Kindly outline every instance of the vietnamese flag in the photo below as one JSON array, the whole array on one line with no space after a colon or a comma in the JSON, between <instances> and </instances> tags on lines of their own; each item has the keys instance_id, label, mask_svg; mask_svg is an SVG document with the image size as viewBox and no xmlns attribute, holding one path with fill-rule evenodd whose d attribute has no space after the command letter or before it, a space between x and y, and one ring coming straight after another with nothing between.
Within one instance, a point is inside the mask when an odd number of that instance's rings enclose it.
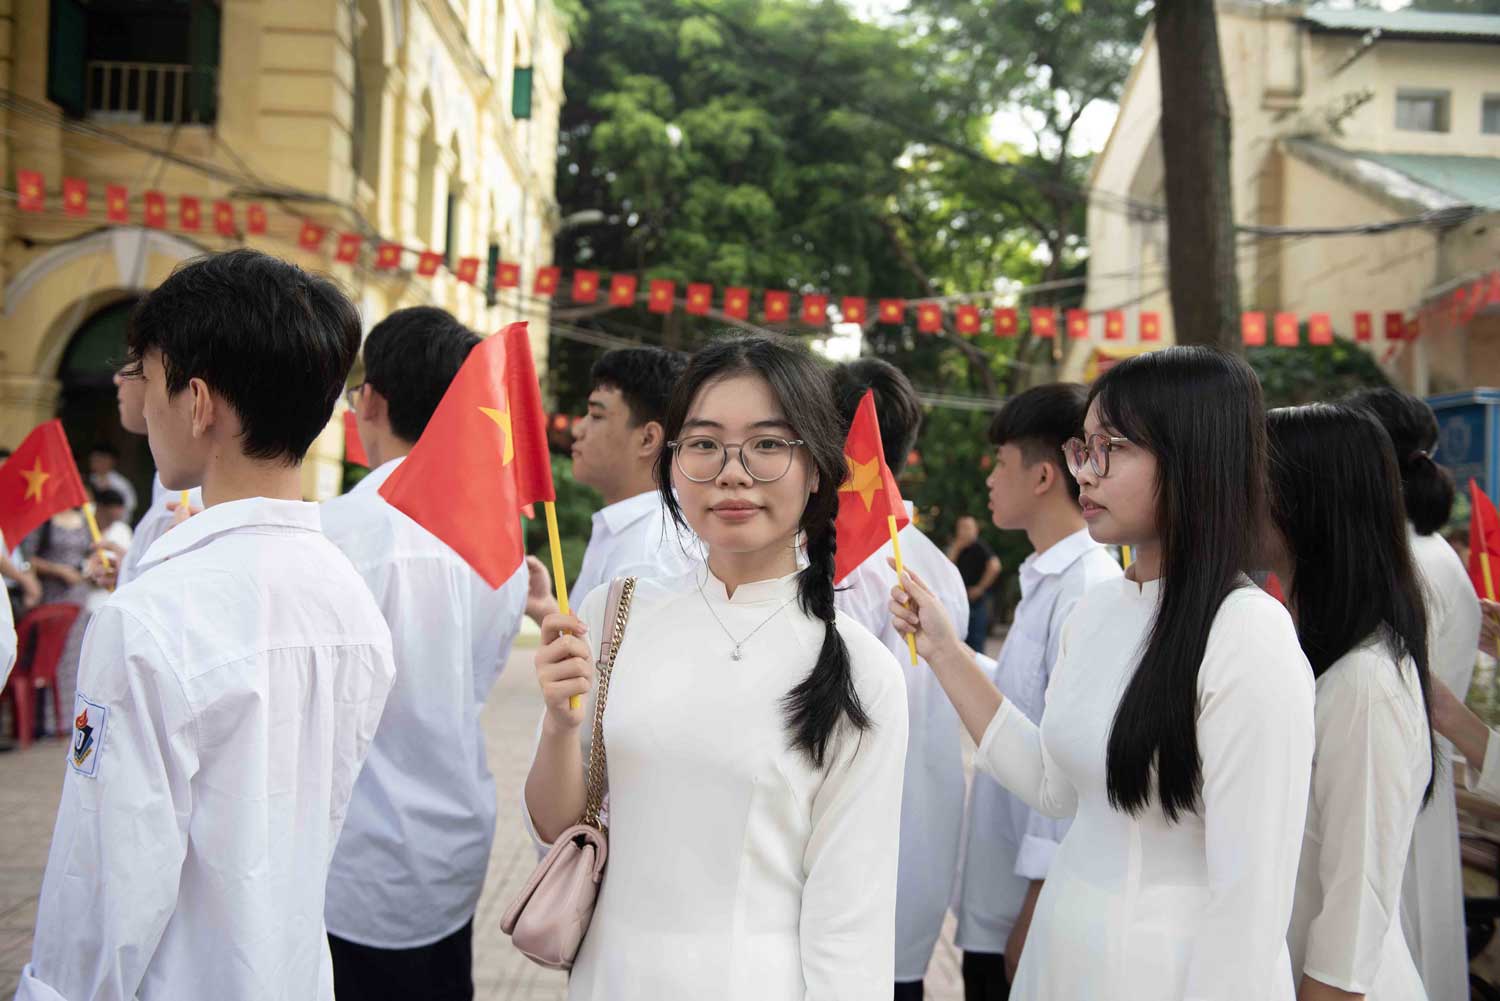
<instances>
[{"instance_id":1,"label":"vietnamese flag","mask_svg":"<svg viewBox=\"0 0 1500 1001\"><path fill-rule=\"evenodd\" d=\"M1389 341L1399 341L1403 339L1405 328L1405 318L1403 313L1398 311L1385 312L1384 327L1385 338Z\"/></svg>"},{"instance_id":2,"label":"vietnamese flag","mask_svg":"<svg viewBox=\"0 0 1500 1001\"><path fill-rule=\"evenodd\" d=\"M836 521L836 563L834 577L835 584L842 582L852 571L882 548L891 537L888 516L895 516L898 529L910 523L895 478L886 464L873 393L867 390L858 407L851 423L844 450L850 476L839 488L839 511Z\"/></svg>"},{"instance_id":3,"label":"vietnamese flag","mask_svg":"<svg viewBox=\"0 0 1500 1001\"><path fill-rule=\"evenodd\" d=\"M635 303L638 289L638 278L633 275L613 275L611 279L608 300L610 305L618 307L629 307Z\"/></svg>"},{"instance_id":4,"label":"vietnamese flag","mask_svg":"<svg viewBox=\"0 0 1500 1001\"><path fill-rule=\"evenodd\" d=\"M955 308L955 325L958 333L968 336L973 336L979 334L981 327L981 321L979 308L972 305L960 305Z\"/></svg>"},{"instance_id":5,"label":"vietnamese flag","mask_svg":"<svg viewBox=\"0 0 1500 1001\"><path fill-rule=\"evenodd\" d=\"M144 218L146 226L152 228L165 228L167 219L166 200L164 194L158 191L147 191L144 196L145 213Z\"/></svg>"},{"instance_id":6,"label":"vietnamese flag","mask_svg":"<svg viewBox=\"0 0 1500 1001\"><path fill-rule=\"evenodd\" d=\"M335 260L342 263L354 263L357 259L363 243L363 237L356 233L344 233L339 236L336 248Z\"/></svg>"},{"instance_id":7,"label":"vietnamese flag","mask_svg":"<svg viewBox=\"0 0 1500 1001\"><path fill-rule=\"evenodd\" d=\"M786 322L790 316L790 293L785 291L765 291L763 305L766 322Z\"/></svg>"},{"instance_id":8,"label":"vietnamese flag","mask_svg":"<svg viewBox=\"0 0 1500 1001\"><path fill-rule=\"evenodd\" d=\"M1089 312L1082 309L1071 309L1066 311L1066 322L1068 337L1074 340L1089 340Z\"/></svg>"},{"instance_id":9,"label":"vietnamese flag","mask_svg":"<svg viewBox=\"0 0 1500 1001\"><path fill-rule=\"evenodd\" d=\"M740 287L731 287L726 289L724 298L723 309L726 315L736 319L744 320L748 318L750 303L750 294L748 288Z\"/></svg>"},{"instance_id":10,"label":"vietnamese flag","mask_svg":"<svg viewBox=\"0 0 1500 1001\"><path fill-rule=\"evenodd\" d=\"M1470 554L1468 564L1469 575L1478 596L1490 600L1496 600L1496 580L1500 573L1500 525L1500 517L1490 499L1478 486L1472 477L1469 481L1471 508L1469 532Z\"/></svg>"},{"instance_id":11,"label":"vietnamese flag","mask_svg":"<svg viewBox=\"0 0 1500 1001\"><path fill-rule=\"evenodd\" d=\"M995 336L1004 338L1015 337L1018 332L1018 311L1011 307L1000 307L995 309L993 319Z\"/></svg>"},{"instance_id":12,"label":"vietnamese flag","mask_svg":"<svg viewBox=\"0 0 1500 1001\"><path fill-rule=\"evenodd\" d=\"M60 420L54 419L35 428L0 468L0 533L7 549L17 546L20 541L58 512L84 506L88 499Z\"/></svg>"},{"instance_id":13,"label":"vietnamese flag","mask_svg":"<svg viewBox=\"0 0 1500 1001\"><path fill-rule=\"evenodd\" d=\"M1161 333L1160 322L1160 315L1156 312L1141 312L1139 318L1139 341L1159 341Z\"/></svg>"},{"instance_id":14,"label":"vietnamese flag","mask_svg":"<svg viewBox=\"0 0 1500 1001\"><path fill-rule=\"evenodd\" d=\"M15 172L18 186L17 209L24 212L42 212L45 207L45 192L43 176L39 171L19 170Z\"/></svg>"},{"instance_id":15,"label":"vietnamese flag","mask_svg":"<svg viewBox=\"0 0 1500 1001\"><path fill-rule=\"evenodd\" d=\"M63 178L63 200L65 213L72 216L83 216L87 214L88 185L86 180L74 178Z\"/></svg>"},{"instance_id":16,"label":"vietnamese flag","mask_svg":"<svg viewBox=\"0 0 1500 1001\"><path fill-rule=\"evenodd\" d=\"M588 270L579 270L574 272L571 293L572 301L579 303L593 303L597 301L600 282L600 277L598 271Z\"/></svg>"},{"instance_id":17,"label":"vietnamese flag","mask_svg":"<svg viewBox=\"0 0 1500 1001\"><path fill-rule=\"evenodd\" d=\"M1036 338L1055 338L1057 333L1055 308L1050 307L1039 307L1030 310L1030 321L1032 332Z\"/></svg>"},{"instance_id":18,"label":"vietnamese flag","mask_svg":"<svg viewBox=\"0 0 1500 1001\"><path fill-rule=\"evenodd\" d=\"M450 385L415 447L379 490L386 499L456 551L492 587L498 588L523 564L525 549L520 510L529 503L555 500L546 435L547 423L532 359L526 322L519 322L484 340L473 349Z\"/></svg>"},{"instance_id":19,"label":"vietnamese flag","mask_svg":"<svg viewBox=\"0 0 1500 1001\"><path fill-rule=\"evenodd\" d=\"M1325 313L1315 313L1308 316L1308 341L1310 345L1329 345L1333 343L1333 336L1330 315Z\"/></svg>"},{"instance_id":20,"label":"vietnamese flag","mask_svg":"<svg viewBox=\"0 0 1500 1001\"><path fill-rule=\"evenodd\" d=\"M804 325L819 327L826 325L827 319L828 296L820 294L806 294L802 296L801 321Z\"/></svg>"},{"instance_id":21,"label":"vietnamese flag","mask_svg":"<svg viewBox=\"0 0 1500 1001\"><path fill-rule=\"evenodd\" d=\"M395 270L399 265L403 249L401 245L394 243L383 243L378 247L375 265L377 270Z\"/></svg>"},{"instance_id":22,"label":"vietnamese flag","mask_svg":"<svg viewBox=\"0 0 1500 1001\"><path fill-rule=\"evenodd\" d=\"M1266 318L1264 312L1244 312L1241 318L1241 325L1242 343L1247 346L1264 346L1266 342Z\"/></svg>"},{"instance_id":23,"label":"vietnamese flag","mask_svg":"<svg viewBox=\"0 0 1500 1001\"><path fill-rule=\"evenodd\" d=\"M1105 313L1105 340L1123 340L1125 329L1125 316L1123 311L1113 310Z\"/></svg>"},{"instance_id":24,"label":"vietnamese flag","mask_svg":"<svg viewBox=\"0 0 1500 1001\"><path fill-rule=\"evenodd\" d=\"M495 275L495 284L497 288L518 288L520 280L520 266L516 263L502 261L497 263Z\"/></svg>"},{"instance_id":25,"label":"vietnamese flag","mask_svg":"<svg viewBox=\"0 0 1500 1001\"><path fill-rule=\"evenodd\" d=\"M322 244L327 232L326 227L317 224L309 220L304 220L299 235L299 245L302 249L315 250Z\"/></svg>"},{"instance_id":26,"label":"vietnamese flag","mask_svg":"<svg viewBox=\"0 0 1500 1001\"><path fill-rule=\"evenodd\" d=\"M675 283L669 280L657 279L649 282L648 309L651 313L665 314L672 312L675 296Z\"/></svg>"},{"instance_id":27,"label":"vietnamese flag","mask_svg":"<svg viewBox=\"0 0 1500 1001\"><path fill-rule=\"evenodd\" d=\"M865 298L859 297L842 297L840 305L840 309L844 322L853 323L864 323L867 319L867 302Z\"/></svg>"},{"instance_id":28,"label":"vietnamese flag","mask_svg":"<svg viewBox=\"0 0 1500 1001\"><path fill-rule=\"evenodd\" d=\"M356 411L346 410L343 415L345 454L345 461L351 464L368 468L370 464L368 457L358 432Z\"/></svg>"},{"instance_id":29,"label":"vietnamese flag","mask_svg":"<svg viewBox=\"0 0 1500 1001\"><path fill-rule=\"evenodd\" d=\"M885 324L898 324L903 322L905 313L905 301L900 299L880 299L878 305L878 322Z\"/></svg>"},{"instance_id":30,"label":"vietnamese flag","mask_svg":"<svg viewBox=\"0 0 1500 1001\"><path fill-rule=\"evenodd\" d=\"M919 332L933 334L940 334L943 329L943 309L939 303L928 302L918 304L918 320L917 327Z\"/></svg>"},{"instance_id":31,"label":"vietnamese flag","mask_svg":"<svg viewBox=\"0 0 1500 1001\"><path fill-rule=\"evenodd\" d=\"M459 281L472 285L476 285L480 263L480 257L463 257L457 262L456 276Z\"/></svg>"},{"instance_id":32,"label":"vietnamese flag","mask_svg":"<svg viewBox=\"0 0 1500 1001\"><path fill-rule=\"evenodd\" d=\"M179 196L179 226L182 230L196 232L201 228L201 203L199 198L192 196Z\"/></svg>"},{"instance_id":33,"label":"vietnamese flag","mask_svg":"<svg viewBox=\"0 0 1500 1001\"><path fill-rule=\"evenodd\" d=\"M216 232L223 236L235 236L236 228L233 206L229 201L215 201L214 208L214 223Z\"/></svg>"},{"instance_id":34,"label":"vietnamese flag","mask_svg":"<svg viewBox=\"0 0 1500 1001\"><path fill-rule=\"evenodd\" d=\"M1297 313L1281 312L1275 315L1273 323L1274 335L1274 342L1277 346L1288 347L1297 347L1300 343Z\"/></svg>"},{"instance_id":35,"label":"vietnamese flag","mask_svg":"<svg viewBox=\"0 0 1500 1001\"><path fill-rule=\"evenodd\" d=\"M555 266L538 268L534 281L533 294L537 296L550 297L556 292L560 285L561 269Z\"/></svg>"},{"instance_id":36,"label":"vietnamese flag","mask_svg":"<svg viewBox=\"0 0 1500 1001\"><path fill-rule=\"evenodd\" d=\"M247 207L247 232L253 235L263 235L267 232L268 224L267 214L263 206L257 203L253 203Z\"/></svg>"},{"instance_id":37,"label":"vietnamese flag","mask_svg":"<svg viewBox=\"0 0 1500 1001\"><path fill-rule=\"evenodd\" d=\"M1354 317L1354 332L1355 340L1359 342L1367 342L1372 339L1373 331L1372 315L1368 312L1355 312Z\"/></svg>"},{"instance_id":38,"label":"vietnamese flag","mask_svg":"<svg viewBox=\"0 0 1500 1001\"><path fill-rule=\"evenodd\" d=\"M107 185L106 190L106 216L109 221L124 223L129 222L128 193L123 185Z\"/></svg>"},{"instance_id":39,"label":"vietnamese flag","mask_svg":"<svg viewBox=\"0 0 1500 1001\"><path fill-rule=\"evenodd\" d=\"M687 299L685 311L692 315L708 315L712 302L712 285L704 283L689 283L686 290Z\"/></svg>"},{"instance_id":40,"label":"vietnamese flag","mask_svg":"<svg viewBox=\"0 0 1500 1001\"><path fill-rule=\"evenodd\" d=\"M439 266L443 260L442 253L429 250L425 250L420 253L417 271L418 276L433 278L437 272Z\"/></svg>"}]
</instances>

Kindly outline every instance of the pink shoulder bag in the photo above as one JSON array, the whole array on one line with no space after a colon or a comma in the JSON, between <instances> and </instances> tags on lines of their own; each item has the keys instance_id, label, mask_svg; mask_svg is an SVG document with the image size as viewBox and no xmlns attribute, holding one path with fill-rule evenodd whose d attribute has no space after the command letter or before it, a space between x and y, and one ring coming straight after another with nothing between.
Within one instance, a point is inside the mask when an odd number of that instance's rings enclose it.
<instances>
[{"instance_id":1,"label":"pink shoulder bag","mask_svg":"<svg viewBox=\"0 0 1500 1001\"><path fill-rule=\"evenodd\" d=\"M599 819L607 778L603 723L611 675L628 618L636 580L625 577L611 582L606 607L613 609L613 630L603 638L596 667L597 684L587 776L585 810L579 823L562 832L501 919L501 930L512 937L514 945L531 960L550 969L570 970L592 918L608 855L607 831Z\"/></svg>"}]
</instances>

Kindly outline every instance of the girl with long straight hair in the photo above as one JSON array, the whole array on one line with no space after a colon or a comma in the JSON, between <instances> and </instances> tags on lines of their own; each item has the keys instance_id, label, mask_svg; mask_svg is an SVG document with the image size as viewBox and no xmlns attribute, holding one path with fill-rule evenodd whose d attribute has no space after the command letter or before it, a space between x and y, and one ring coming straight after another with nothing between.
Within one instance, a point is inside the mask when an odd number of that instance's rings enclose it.
<instances>
[{"instance_id":1,"label":"girl with long straight hair","mask_svg":"<svg viewBox=\"0 0 1500 1001\"><path fill-rule=\"evenodd\" d=\"M1475 645L1482 624L1479 602L1462 560L1438 531L1449 521L1456 490L1450 473L1436 462L1440 430L1435 414L1424 400L1390 387L1361 391L1345 402L1373 415L1390 437L1400 475L1412 558L1418 569L1426 600L1429 660L1432 675L1462 698L1468 691L1475 666ZM1466 998L1469 992L1467 942L1455 791L1451 780L1436 782L1431 804L1418 815L1401 896L1401 917L1408 947L1431 998ZM1440 777L1451 775L1452 746L1445 740L1437 741L1435 768Z\"/></svg>"},{"instance_id":2,"label":"girl with long straight hair","mask_svg":"<svg viewBox=\"0 0 1500 1001\"><path fill-rule=\"evenodd\" d=\"M908 724L905 679L889 650L868 631L835 611L833 582L838 491L847 477L843 424L833 407L830 375L802 349L765 337L725 337L697 352L675 392L664 422L667 441L657 472L663 505L707 547L705 564L679 579L639 580L611 678L604 717L610 857L594 915L571 975L569 998L616 1001L867 999L890 995L894 974L894 932L899 823ZM569 698L591 692L607 588L585 598L577 616L547 616L536 666L546 705L540 741L524 794L538 840L548 842L579 819L585 803L586 719L592 719L592 700L570 709Z\"/></svg>"},{"instance_id":3,"label":"girl with long straight hair","mask_svg":"<svg viewBox=\"0 0 1500 1001\"><path fill-rule=\"evenodd\" d=\"M1038 900L1011 996L1015 1001L1291 1001L1294 990L1286 939L1306 807L1313 743L1313 681L1287 611L1243 575L1255 556L1265 489L1265 416L1257 378L1241 360L1207 348L1174 348L1123 361L1094 383L1081 436L1064 447L1090 533L1098 542L1131 545L1136 558L1123 579L1098 583L1078 602L1066 623L1039 728L1000 695L979 668L923 582L907 574L893 593L892 616L913 635L977 744L976 764L1043 814L1074 817Z\"/></svg>"},{"instance_id":4,"label":"girl with long straight hair","mask_svg":"<svg viewBox=\"0 0 1500 1001\"><path fill-rule=\"evenodd\" d=\"M1330 1001L1363 995L1374 1001L1425 1001L1427 995L1404 938L1398 911L1409 846L1418 814L1433 788L1426 616L1420 582L1410 552L1396 459L1388 435L1369 414L1344 406L1316 404L1274 411L1269 415L1271 518L1263 534L1267 562L1286 586L1301 645L1316 677L1316 745L1309 806L1290 935L1294 971L1301 976L1300 1001Z\"/></svg>"}]
</instances>

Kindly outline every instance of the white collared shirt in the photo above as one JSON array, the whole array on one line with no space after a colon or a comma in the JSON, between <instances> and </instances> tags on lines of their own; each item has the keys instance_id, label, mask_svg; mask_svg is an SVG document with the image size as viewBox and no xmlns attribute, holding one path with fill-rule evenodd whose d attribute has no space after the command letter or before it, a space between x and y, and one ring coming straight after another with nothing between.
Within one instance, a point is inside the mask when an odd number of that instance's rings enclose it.
<instances>
[{"instance_id":1,"label":"white collared shirt","mask_svg":"<svg viewBox=\"0 0 1500 1001\"><path fill-rule=\"evenodd\" d=\"M882 549L864 561L844 580L835 598L836 607L876 635L901 665L906 681L909 732L902 803L897 899L895 980L906 984L923 979L949 905L957 871L965 792L960 723L956 712L925 660L913 667L906 639L895 629L888 608L896 577L885 561L894 549L888 541ZM904 563L933 588L961 636L967 631L969 604L962 576L946 555L912 524L898 532Z\"/></svg>"},{"instance_id":2,"label":"white collared shirt","mask_svg":"<svg viewBox=\"0 0 1500 1001\"><path fill-rule=\"evenodd\" d=\"M151 505L135 528L125 555L121 560L116 589L123 587L137 576L146 552L152 544L172 527L176 512L167 508L166 503L180 499L180 492L166 490L158 474L153 480ZM199 509L203 507L201 488L194 488L189 491L191 505Z\"/></svg>"},{"instance_id":3,"label":"white collared shirt","mask_svg":"<svg viewBox=\"0 0 1500 1001\"><path fill-rule=\"evenodd\" d=\"M8 595L0 594L0 622L0 691L3 691L15 662L17 650L17 637L14 625L12 608Z\"/></svg>"},{"instance_id":4,"label":"white collared shirt","mask_svg":"<svg viewBox=\"0 0 1500 1001\"><path fill-rule=\"evenodd\" d=\"M957 945L970 952L1003 953L1031 881L1045 878L1053 857L1070 823L1040 814L988 776L977 772L974 778L958 909ZM1042 553L1029 555L1018 570L1022 595L997 662L982 655L978 658L1004 696L1033 722L1040 723L1046 691L1058 653L1063 624L1082 595L1097 582L1122 576L1121 568L1084 528L1062 539Z\"/></svg>"},{"instance_id":5,"label":"white collared shirt","mask_svg":"<svg viewBox=\"0 0 1500 1001\"><path fill-rule=\"evenodd\" d=\"M94 614L84 642L61 802L41 893L31 962L22 972L19 1001L126 1001L137 998L213 998L217 1001L332 1001L332 975L322 916L328 864L351 794L394 676L389 629L349 561L321 534L318 507L309 503L253 498L213 506L161 538L148 551L138 580L119 590Z\"/></svg>"},{"instance_id":6,"label":"white collared shirt","mask_svg":"<svg viewBox=\"0 0 1500 1001\"><path fill-rule=\"evenodd\" d=\"M397 676L364 768L360 773L330 870L325 914L329 933L358 944L381 949L411 949L444 939L472 919L483 886L496 826L496 792L487 762L479 713L506 660L524 614L528 576L523 566L499 589L490 588L451 548L389 503L377 491L403 460L395 459L370 472L351 492L322 504L323 532L348 556L374 596L391 629Z\"/></svg>"},{"instance_id":7,"label":"white collared shirt","mask_svg":"<svg viewBox=\"0 0 1500 1001\"><path fill-rule=\"evenodd\" d=\"M669 578L686 572L699 563L697 542L692 533L675 525L661 502L659 492L651 490L606 506L592 516L591 533L579 573L569 594L570 606L576 610L584 598L596 588L618 577Z\"/></svg>"}]
</instances>

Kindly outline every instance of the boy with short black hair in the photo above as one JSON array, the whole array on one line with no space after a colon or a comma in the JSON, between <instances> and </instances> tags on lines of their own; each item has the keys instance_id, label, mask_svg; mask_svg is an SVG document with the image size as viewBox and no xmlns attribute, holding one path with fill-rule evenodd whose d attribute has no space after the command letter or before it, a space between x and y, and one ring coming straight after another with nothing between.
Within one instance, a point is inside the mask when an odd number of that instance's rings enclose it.
<instances>
[{"instance_id":1,"label":"boy with short black hair","mask_svg":"<svg viewBox=\"0 0 1500 1001\"><path fill-rule=\"evenodd\" d=\"M1020 565L1021 600L997 662L978 654L1003 694L1034 722L1040 723L1047 684L1058 653L1063 623L1082 594L1095 583L1122 574L1119 565L1089 536L1079 505L1079 486L1066 468L1061 446L1082 431L1088 393L1082 385L1059 383L1036 387L1011 398L992 421L989 438L996 447L994 465L987 479L993 523L1000 529L1025 531L1035 551ZM963 970L968 1000L995 1001L1007 998L1042 882L1069 823L1040 815L989 777L976 775L972 792L955 943L964 951Z\"/></svg>"},{"instance_id":2,"label":"boy with short black hair","mask_svg":"<svg viewBox=\"0 0 1500 1001\"><path fill-rule=\"evenodd\" d=\"M334 998L322 909L329 858L394 675L389 630L359 577L323 534L317 506L300 501L302 457L326 425L359 345L360 323L354 307L332 283L265 254L244 250L197 259L181 268L138 304L128 332L129 362L142 379L148 439L163 482L172 491L202 486L206 509L153 543L134 582L120 589L96 612L85 639L65 781L39 906L32 960L23 971L18 999L40 1001L91 997Z\"/></svg>"}]
</instances>

